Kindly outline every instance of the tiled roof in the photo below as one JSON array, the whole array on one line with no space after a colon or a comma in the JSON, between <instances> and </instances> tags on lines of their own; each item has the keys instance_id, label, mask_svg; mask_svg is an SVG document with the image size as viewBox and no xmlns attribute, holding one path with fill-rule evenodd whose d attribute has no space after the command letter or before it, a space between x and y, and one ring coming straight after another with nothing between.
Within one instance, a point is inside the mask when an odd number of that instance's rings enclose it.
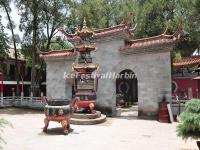
<instances>
[{"instance_id":1,"label":"tiled roof","mask_svg":"<svg viewBox=\"0 0 200 150\"><path fill-rule=\"evenodd\" d=\"M123 31L125 31L126 30L131 37L132 34L130 30L129 30L127 25L125 24L121 24L111 27L98 30L95 30L94 32L94 36L99 37L97 36L101 36L104 35L102 36L108 35L112 33Z\"/></svg>"},{"instance_id":2,"label":"tiled roof","mask_svg":"<svg viewBox=\"0 0 200 150\"><path fill-rule=\"evenodd\" d=\"M131 40L127 41L126 45L122 47L118 50L123 51L124 51L128 49L140 49L147 48L149 47L162 45L167 44L172 44L174 43L181 38L182 26L179 26L176 32L172 35L168 35L166 34L167 30L167 28L164 33L160 35L152 37L139 39L133 40Z\"/></svg>"},{"instance_id":3,"label":"tiled roof","mask_svg":"<svg viewBox=\"0 0 200 150\"><path fill-rule=\"evenodd\" d=\"M178 39L174 38L170 38L166 37L163 35L161 35L161 36L149 38L136 40L131 41L131 44L125 45L124 47L120 48L120 52L121 51L128 49L141 48L149 47L150 46L154 46L166 44L172 43L176 41Z\"/></svg>"},{"instance_id":4,"label":"tiled roof","mask_svg":"<svg viewBox=\"0 0 200 150\"><path fill-rule=\"evenodd\" d=\"M191 65L200 64L200 56L190 56L192 57L185 58L177 62L176 62L172 64L176 67L187 66Z\"/></svg>"},{"instance_id":5,"label":"tiled roof","mask_svg":"<svg viewBox=\"0 0 200 150\"><path fill-rule=\"evenodd\" d=\"M80 44L82 45L77 45L75 48L78 50L76 51L80 50L79 51L91 50L91 51L96 49L96 45L94 44Z\"/></svg>"},{"instance_id":6,"label":"tiled roof","mask_svg":"<svg viewBox=\"0 0 200 150\"><path fill-rule=\"evenodd\" d=\"M114 33L120 32L124 32L128 34L128 36L130 36L131 37L133 33L132 32L136 27L135 25L134 29L130 29L128 25L124 23L122 24L120 24L112 27L96 30L94 30L94 34L93 37L96 38L104 36L108 36ZM67 36L69 41L74 42L72 41L80 40L80 37L75 34L69 34L63 30L61 28L60 30L61 32L65 34L65 36Z\"/></svg>"},{"instance_id":7,"label":"tiled roof","mask_svg":"<svg viewBox=\"0 0 200 150\"><path fill-rule=\"evenodd\" d=\"M170 35L166 34L168 30L168 28L167 27L163 34L157 36L146 38L131 40L132 36L133 38L133 33L135 30L137 26L137 25L132 29L130 28L130 19L128 19L129 21L125 21L118 25L112 27L96 30L93 31L93 40L96 41L100 42L103 41L108 41L114 39L130 39L123 46L118 49L121 51L128 52L132 51L139 53L140 53L142 49L145 50L149 49L148 50L149 52L154 51L154 46L158 46L156 47L163 46L174 45L177 40L178 40L182 37L182 33L183 29L181 23L179 26L176 32L172 35ZM60 32L61 31L67 36L68 40L76 45L76 44L80 42L80 36L78 36L78 33L73 34L69 34L63 30L61 28ZM126 50L130 50L131 51L126 51Z\"/></svg>"},{"instance_id":8,"label":"tiled roof","mask_svg":"<svg viewBox=\"0 0 200 150\"><path fill-rule=\"evenodd\" d=\"M55 58L62 57L66 57L73 56L74 55L74 51L71 51L74 49L70 49L70 50L55 51L45 52L41 53L40 57L41 56L43 58L54 58L57 57Z\"/></svg>"}]
</instances>

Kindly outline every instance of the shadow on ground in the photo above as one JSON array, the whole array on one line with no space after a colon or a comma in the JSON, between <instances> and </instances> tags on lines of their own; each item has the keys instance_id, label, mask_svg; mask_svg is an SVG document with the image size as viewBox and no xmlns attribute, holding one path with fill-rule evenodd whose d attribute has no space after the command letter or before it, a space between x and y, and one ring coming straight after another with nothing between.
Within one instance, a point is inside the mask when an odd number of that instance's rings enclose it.
<instances>
[{"instance_id":1,"label":"shadow on ground","mask_svg":"<svg viewBox=\"0 0 200 150\"><path fill-rule=\"evenodd\" d=\"M38 134L48 136L55 135L64 135L63 130L63 128L62 127L59 127L55 128L48 128L47 132L42 132ZM75 130L71 128L70 129L68 134L80 134L78 133L73 131Z\"/></svg>"},{"instance_id":2,"label":"shadow on ground","mask_svg":"<svg viewBox=\"0 0 200 150\"><path fill-rule=\"evenodd\" d=\"M26 114L43 114L43 111L41 110L35 110L28 108L29 109L21 108L12 107L10 108L1 108L0 110L0 114L15 115L16 115L23 114L21 115Z\"/></svg>"}]
</instances>

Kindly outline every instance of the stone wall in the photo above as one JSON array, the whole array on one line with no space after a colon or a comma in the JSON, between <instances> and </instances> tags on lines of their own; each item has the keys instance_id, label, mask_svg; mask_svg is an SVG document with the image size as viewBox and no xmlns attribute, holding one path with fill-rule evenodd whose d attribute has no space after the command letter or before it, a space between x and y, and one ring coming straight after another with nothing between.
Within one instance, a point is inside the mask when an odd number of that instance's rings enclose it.
<instances>
[{"instance_id":1,"label":"stone wall","mask_svg":"<svg viewBox=\"0 0 200 150\"><path fill-rule=\"evenodd\" d=\"M50 99L71 99L72 95L72 88L71 83L66 80L65 81L64 75L65 71L66 73L70 73L71 71L73 60L57 59L59 60L46 60L47 66L47 70L46 68L47 74L46 80L47 88L47 98Z\"/></svg>"},{"instance_id":2,"label":"stone wall","mask_svg":"<svg viewBox=\"0 0 200 150\"><path fill-rule=\"evenodd\" d=\"M108 43L97 43L98 50L93 54L93 61L99 63L100 65L99 73L114 72L119 73L125 69L129 69L133 71L136 75L138 79L138 93L139 115L141 117L156 117L158 110L158 103L162 98L164 92L169 101L171 97L171 78L170 51L159 51L159 53L155 53L129 54L130 55L121 54L118 49L125 43L122 39L118 41L112 41ZM97 96L98 96L97 103L98 108L109 114L115 115L116 105L116 79L100 79L99 84Z\"/></svg>"},{"instance_id":3,"label":"stone wall","mask_svg":"<svg viewBox=\"0 0 200 150\"><path fill-rule=\"evenodd\" d=\"M129 69L133 71L136 75L138 80L138 91L139 117L146 117L150 118L152 117L156 117L158 112L158 104L161 100L165 92L167 100L171 100L171 78L170 49L173 49L170 46L166 47L159 47L159 51L155 49L155 52L147 53L126 54L122 54L119 50L120 47L124 45L124 40L114 40L108 42L96 43L98 48L96 52L92 52L93 63L99 63L100 67L97 73L101 73L114 72L119 73L125 69ZM70 73L71 71L72 60L66 60L62 59L60 60L46 60L47 64L47 97L55 99L67 99L71 98L71 84L65 81L63 77L64 72ZM108 115L115 116L116 112L116 79L100 79L99 82L97 96L97 108Z\"/></svg>"}]
</instances>

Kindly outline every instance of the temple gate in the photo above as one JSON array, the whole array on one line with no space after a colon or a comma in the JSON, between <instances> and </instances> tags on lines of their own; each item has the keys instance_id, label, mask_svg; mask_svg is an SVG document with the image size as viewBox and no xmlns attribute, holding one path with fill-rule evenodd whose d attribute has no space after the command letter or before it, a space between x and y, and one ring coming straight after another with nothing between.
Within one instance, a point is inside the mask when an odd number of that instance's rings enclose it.
<instances>
[{"instance_id":1,"label":"temple gate","mask_svg":"<svg viewBox=\"0 0 200 150\"><path fill-rule=\"evenodd\" d=\"M137 102L138 99L138 116L141 118L153 118L157 117L158 111L158 104L162 99L164 95L168 101L171 101L171 65L170 52L173 48L174 45L181 37L182 26L179 26L177 30L174 34L170 35L167 34L167 30L160 35L148 38L134 39L134 34L136 26L132 29L131 26L130 21L124 21L120 24L112 27L96 30L94 30L94 34L91 39L92 41L96 43L98 50L93 57L93 61L98 63L100 67L98 71L100 74L104 74L108 72L112 72L119 73L124 70L128 69L134 72L137 78L137 90L130 94ZM69 97L72 90L72 85L68 83L61 76L66 72L70 73L72 64L77 57L76 48L69 49L71 50L53 51L48 52L42 55L47 64L47 97ZM96 108L100 110L108 115L115 116L116 114L116 95L118 91L116 89L116 78L106 78L99 81L97 97ZM61 30L72 44L76 47L76 45L80 44L81 38L73 34L69 34L63 30ZM66 95L61 94L64 90ZM52 91L52 86L56 88ZM59 75L55 78L55 74ZM64 65L68 68L62 66Z\"/></svg>"}]
</instances>

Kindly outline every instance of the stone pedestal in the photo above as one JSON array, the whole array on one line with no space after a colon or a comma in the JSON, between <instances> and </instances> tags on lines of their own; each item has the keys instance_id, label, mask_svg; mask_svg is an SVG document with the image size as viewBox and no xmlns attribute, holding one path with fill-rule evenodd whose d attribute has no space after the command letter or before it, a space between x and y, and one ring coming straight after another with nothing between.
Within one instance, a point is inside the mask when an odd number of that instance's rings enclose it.
<instances>
[{"instance_id":1,"label":"stone pedestal","mask_svg":"<svg viewBox=\"0 0 200 150\"><path fill-rule=\"evenodd\" d=\"M101 114L101 112L97 111L95 112L97 113L91 114L76 113L75 112L72 116L70 120L71 125L72 124L81 125L91 125L98 124L102 123L106 121L106 115Z\"/></svg>"}]
</instances>

